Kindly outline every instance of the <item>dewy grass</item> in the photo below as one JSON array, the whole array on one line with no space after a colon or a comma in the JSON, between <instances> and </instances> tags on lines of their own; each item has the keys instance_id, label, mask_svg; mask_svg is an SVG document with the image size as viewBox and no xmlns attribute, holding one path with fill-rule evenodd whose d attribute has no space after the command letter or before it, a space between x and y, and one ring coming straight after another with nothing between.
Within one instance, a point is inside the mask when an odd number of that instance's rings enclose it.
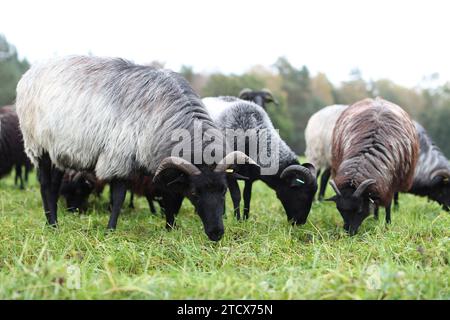
<instances>
[{"instance_id":1,"label":"dewy grass","mask_svg":"<svg viewBox=\"0 0 450 320\"><path fill-rule=\"evenodd\" d=\"M134 211L124 206L116 232L106 233L108 216L106 191L101 199L91 198L90 211L81 215L65 212L60 201L59 229L46 228L37 181L33 177L25 192L14 186L12 177L0 181L0 299L187 299L450 299L450 272L449 263L450 241L450 214L443 212L437 204L409 195L401 195L399 211L393 212L392 225L386 227L381 209L379 222L370 217L363 224L357 236L350 237L342 230L342 220L333 203L314 203L306 226L293 227L288 224L283 210L273 191L258 181L254 187L249 221L236 221L232 215L232 204L228 195L225 237L218 244L209 241L203 231L201 223L189 202L185 200L174 231L166 232L164 219L159 215L151 215L145 199L138 199Z\"/></svg>"}]
</instances>

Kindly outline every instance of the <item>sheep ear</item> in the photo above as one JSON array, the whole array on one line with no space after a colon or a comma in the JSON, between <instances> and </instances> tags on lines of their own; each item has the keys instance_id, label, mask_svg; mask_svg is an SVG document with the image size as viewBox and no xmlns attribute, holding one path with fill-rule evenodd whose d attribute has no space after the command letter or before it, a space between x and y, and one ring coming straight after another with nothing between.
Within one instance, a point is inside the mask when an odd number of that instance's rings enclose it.
<instances>
[{"instance_id":1,"label":"sheep ear","mask_svg":"<svg viewBox=\"0 0 450 320\"><path fill-rule=\"evenodd\" d=\"M183 174L182 174L173 180L167 183L167 186L171 186L175 184L181 184L186 183L186 176Z\"/></svg>"},{"instance_id":2,"label":"sheep ear","mask_svg":"<svg viewBox=\"0 0 450 320\"><path fill-rule=\"evenodd\" d=\"M316 169L314 165L310 163L303 163L302 166L306 167L311 173L315 178L316 176Z\"/></svg>"}]
</instances>

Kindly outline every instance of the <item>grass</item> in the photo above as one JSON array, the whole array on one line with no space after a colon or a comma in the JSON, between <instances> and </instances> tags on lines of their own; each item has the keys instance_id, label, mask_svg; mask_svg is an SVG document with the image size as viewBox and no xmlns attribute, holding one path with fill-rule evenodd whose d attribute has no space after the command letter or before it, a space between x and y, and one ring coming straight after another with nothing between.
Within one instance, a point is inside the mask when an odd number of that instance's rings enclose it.
<instances>
[{"instance_id":1,"label":"grass","mask_svg":"<svg viewBox=\"0 0 450 320\"><path fill-rule=\"evenodd\" d=\"M255 183L250 218L247 222L237 222L231 215L231 201L228 195L225 238L217 243L210 242L204 234L200 220L195 214L190 203L186 200L177 219L178 228L170 232L166 231L162 217L150 215L146 201L142 198L136 200L136 210L125 209L120 217L117 232L105 233L108 216L106 209L107 195L100 199L92 199L91 210L85 215L69 214L60 208L58 229L54 230L45 226L37 182L34 177L24 192L14 186L12 176L0 181L0 299L283 299L450 299L450 272L449 263L450 241L450 214L442 211L438 205L410 195L401 195L400 210L393 213L393 224L386 228L383 219L367 218L356 237L350 237L342 230L342 220L333 203L315 203L305 226L293 228L288 224L283 210L273 191L260 182ZM81 283L77 289L78 275Z\"/></svg>"}]
</instances>

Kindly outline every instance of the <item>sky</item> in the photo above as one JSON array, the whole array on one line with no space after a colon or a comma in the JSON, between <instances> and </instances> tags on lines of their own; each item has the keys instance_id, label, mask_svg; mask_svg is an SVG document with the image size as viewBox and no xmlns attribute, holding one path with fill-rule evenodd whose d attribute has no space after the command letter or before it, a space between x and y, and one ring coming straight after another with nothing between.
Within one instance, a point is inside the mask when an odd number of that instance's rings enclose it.
<instances>
[{"instance_id":1,"label":"sky","mask_svg":"<svg viewBox=\"0 0 450 320\"><path fill-rule=\"evenodd\" d=\"M140 63L147 63L156 60L164 62L166 67L177 70L183 65L190 65L198 72L242 73L257 65L271 66L279 56L286 56L296 68L306 64L312 73L325 72L333 83L348 80L351 69L360 68L365 79L387 78L406 86L416 86L427 76L437 72L441 83L450 81L450 0L316 0L312 1L278 0L208 0L159 0L149 1L127 0L108 1L92 0L38 0L0 0L0 32L17 47L19 54L32 62L50 57L71 54L92 54L102 56L119 56Z\"/></svg>"}]
</instances>

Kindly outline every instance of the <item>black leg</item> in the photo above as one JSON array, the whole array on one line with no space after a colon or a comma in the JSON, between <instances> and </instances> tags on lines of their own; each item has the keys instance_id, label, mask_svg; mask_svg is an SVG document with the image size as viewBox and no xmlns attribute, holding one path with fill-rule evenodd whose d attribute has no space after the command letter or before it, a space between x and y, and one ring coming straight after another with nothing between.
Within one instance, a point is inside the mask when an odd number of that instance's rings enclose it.
<instances>
[{"instance_id":1,"label":"black leg","mask_svg":"<svg viewBox=\"0 0 450 320\"><path fill-rule=\"evenodd\" d=\"M124 201L126 196L127 187L125 182L121 180L113 180L110 184L111 192L112 208L110 217L107 228L110 230L116 229L117 221Z\"/></svg>"},{"instance_id":2,"label":"black leg","mask_svg":"<svg viewBox=\"0 0 450 320\"><path fill-rule=\"evenodd\" d=\"M52 216L54 216L55 222L56 224L57 220L57 206L61 184L63 176L63 171L60 170L54 167L53 166L51 173L51 183L50 192L48 200L49 209Z\"/></svg>"},{"instance_id":3,"label":"black leg","mask_svg":"<svg viewBox=\"0 0 450 320\"><path fill-rule=\"evenodd\" d=\"M386 215L386 223L389 224L391 223L391 205L389 202L388 207L387 205L385 209Z\"/></svg>"},{"instance_id":4,"label":"black leg","mask_svg":"<svg viewBox=\"0 0 450 320\"><path fill-rule=\"evenodd\" d=\"M51 183L51 163L47 163L44 159L40 159L39 162L38 175L38 179L40 183L40 187L41 197L47 222L47 223L53 226L56 222L51 219L50 214L48 202L48 195Z\"/></svg>"},{"instance_id":5,"label":"black leg","mask_svg":"<svg viewBox=\"0 0 450 320\"><path fill-rule=\"evenodd\" d=\"M244 220L248 219L250 210L250 208L251 194L253 181L245 181L244 192L243 196L244 198L244 213L243 218Z\"/></svg>"},{"instance_id":6,"label":"black leg","mask_svg":"<svg viewBox=\"0 0 450 320\"><path fill-rule=\"evenodd\" d=\"M63 175L63 172L55 168L54 168L48 155L49 154L44 154L39 161L39 168L38 175L40 183L41 196L42 198L44 209L48 224L52 226L56 226L57 222L57 203L59 195L59 191Z\"/></svg>"},{"instance_id":7,"label":"black leg","mask_svg":"<svg viewBox=\"0 0 450 320\"><path fill-rule=\"evenodd\" d=\"M153 198L151 194L149 193L147 193L146 196L146 198L148 202L150 210L152 214L156 214L156 210L153 202Z\"/></svg>"},{"instance_id":8,"label":"black leg","mask_svg":"<svg viewBox=\"0 0 450 320\"><path fill-rule=\"evenodd\" d=\"M378 204L374 204L374 217L377 221L378 220L379 214L379 208Z\"/></svg>"},{"instance_id":9,"label":"black leg","mask_svg":"<svg viewBox=\"0 0 450 320\"><path fill-rule=\"evenodd\" d=\"M22 176L22 166L19 164L17 164L15 170L16 168L15 183L17 186L17 181L19 181L20 185L20 189L24 190L24 182Z\"/></svg>"},{"instance_id":10,"label":"black leg","mask_svg":"<svg viewBox=\"0 0 450 320\"><path fill-rule=\"evenodd\" d=\"M319 201L322 201L325 194L326 189L328 181L330 177L331 173L331 169L329 168L327 168L323 173L321 178L321 182L319 194Z\"/></svg>"},{"instance_id":11,"label":"black leg","mask_svg":"<svg viewBox=\"0 0 450 320\"><path fill-rule=\"evenodd\" d=\"M394 194L394 211L397 211L399 207L399 194L398 192Z\"/></svg>"},{"instance_id":12,"label":"black leg","mask_svg":"<svg viewBox=\"0 0 450 320\"><path fill-rule=\"evenodd\" d=\"M180 209L183 200L183 196L181 195L170 193L163 193L162 196L162 205L166 219L166 227L169 231L175 227L175 216L178 212Z\"/></svg>"},{"instance_id":13,"label":"black leg","mask_svg":"<svg viewBox=\"0 0 450 320\"><path fill-rule=\"evenodd\" d=\"M134 194L131 190L130 193L130 198L129 207L130 209L134 209L135 208L134 205Z\"/></svg>"},{"instance_id":14,"label":"black leg","mask_svg":"<svg viewBox=\"0 0 450 320\"><path fill-rule=\"evenodd\" d=\"M228 179L227 177L228 185L228 186L233 204L234 211L234 215L238 221L239 219L240 221L240 207L241 195L239 186L237 180L231 177L229 177Z\"/></svg>"}]
</instances>

